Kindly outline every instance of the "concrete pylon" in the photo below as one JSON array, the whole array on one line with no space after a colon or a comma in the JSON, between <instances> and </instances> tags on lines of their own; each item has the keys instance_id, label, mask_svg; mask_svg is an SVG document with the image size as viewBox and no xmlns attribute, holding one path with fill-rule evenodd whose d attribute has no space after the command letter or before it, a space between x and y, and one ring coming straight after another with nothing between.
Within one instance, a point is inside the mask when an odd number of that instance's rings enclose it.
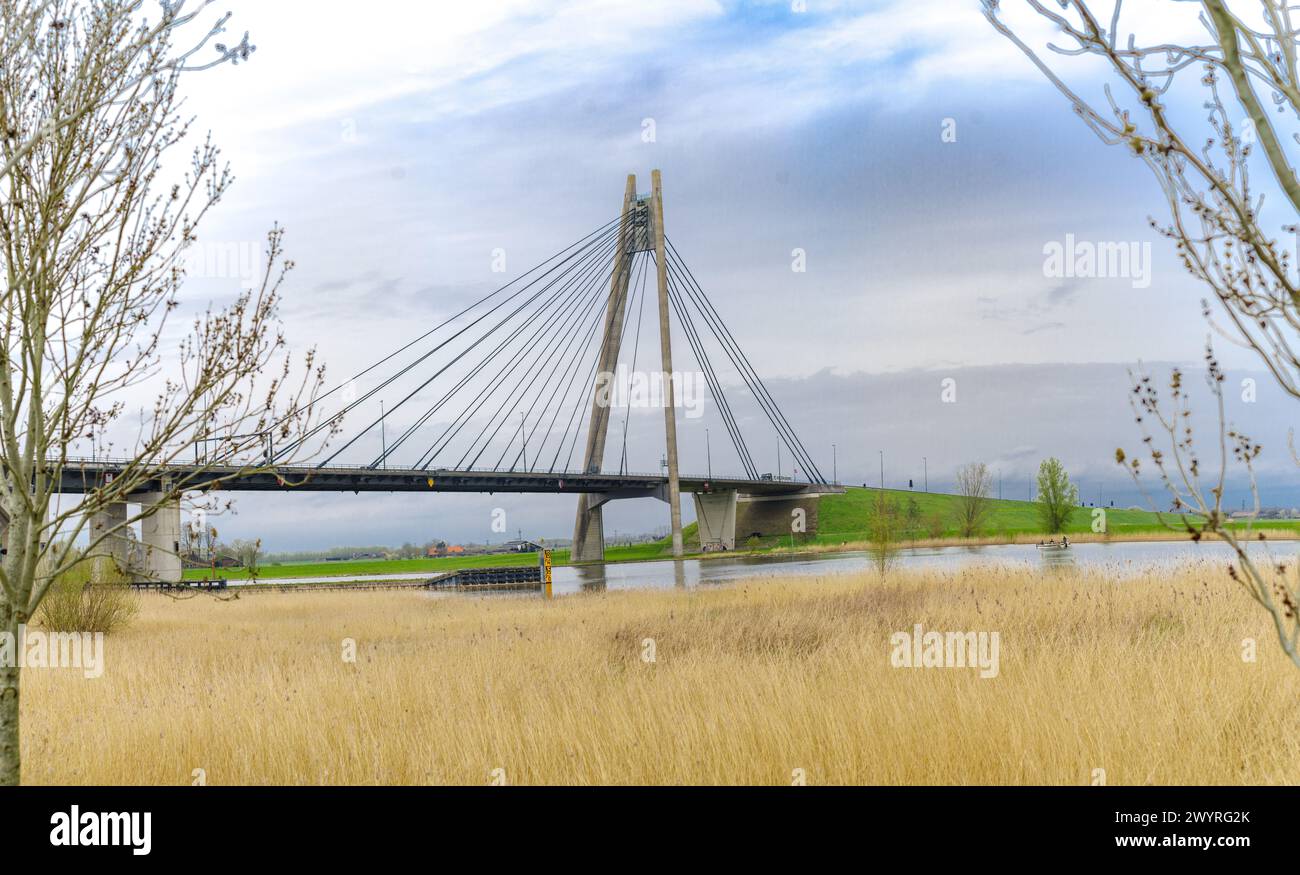
<instances>
[{"instance_id":1,"label":"concrete pylon","mask_svg":"<svg viewBox=\"0 0 1300 875\"><path fill-rule=\"evenodd\" d=\"M89 523L90 536L92 543L103 538L92 550L91 555L108 557L116 566L118 570L125 573L129 570L130 558L130 539L125 524L129 513L126 502L114 502L100 508L92 514Z\"/></svg>"},{"instance_id":2,"label":"concrete pylon","mask_svg":"<svg viewBox=\"0 0 1300 875\"><path fill-rule=\"evenodd\" d=\"M141 539L144 549L144 575L148 580L160 582L177 583L182 580L183 563L180 554L181 513L179 499L166 492L142 493L134 497L141 503L143 513L152 508L153 512L143 517L141 524Z\"/></svg>"},{"instance_id":3,"label":"concrete pylon","mask_svg":"<svg viewBox=\"0 0 1300 875\"><path fill-rule=\"evenodd\" d=\"M693 494L701 550L713 550L720 549L733 550L735 546L737 501L738 494L734 489L720 492L700 493Z\"/></svg>"},{"instance_id":4,"label":"concrete pylon","mask_svg":"<svg viewBox=\"0 0 1300 875\"><path fill-rule=\"evenodd\" d=\"M584 473L598 473L602 465L610 415L608 375L617 367L627 302L634 227L633 210L637 202L635 174L628 174L620 222L619 241L614 260L603 335L589 421L583 467ZM581 494L578 501L571 557L572 561L598 561L604 559L603 516L601 506L590 506L588 494Z\"/></svg>"},{"instance_id":5,"label":"concrete pylon","mask_svg":"<svg viewBox=\"0 0 1300 875\"><path fill-rule=\"evenodd\" d=\"M662 370L664 374L664 397L666 452L672 545L672 554L675 558L683 555L683 544L681 526L680 493L676 428L675 384L672 361L667 280L667 265L662 195L661 172L656 168L652 173L651 209L657 273Z\"/></svg>"}]
</instances>

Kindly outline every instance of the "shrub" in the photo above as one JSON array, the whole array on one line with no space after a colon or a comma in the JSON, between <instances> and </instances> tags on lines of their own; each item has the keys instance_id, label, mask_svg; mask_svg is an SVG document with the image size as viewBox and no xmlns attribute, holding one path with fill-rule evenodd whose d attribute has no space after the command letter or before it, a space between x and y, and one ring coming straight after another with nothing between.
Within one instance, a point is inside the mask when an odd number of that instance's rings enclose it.
<instances>
[{"instance_id":1,"label":"shrub","mask_svg":"<svg viewBox=\"0 0 1300 875\"><path fill-rule=\"evenodd\" d=\"M39 622L47 630L53 632L101 632L106 634L123 628L133 620L140 608L135 593L125 585L126 578L110 556L83 557L54 581L38 609Z\"/></svg>"},{"instance_id":2,"label":"shrub","mask_svg":"<svg viewBox=\"0 0 1300 875\"><path fill-rule=\"evenodd\" d=\"M942 538L948 530L948 524L941 510L936 510L931 513L926 522L927 531L930 537L935 539Z\"/></svg>"},{"instance_id":3,"label":"shrub","mask_svg":"<svg viewBox=\"0 0 1300 875\"><path fill-rule=\"evenodd\" d=\"M888 498L887 493L879 492L876 497L868 521L868 532L869 552L873 563L880 574L884 575L895 565L899 548L899 542L904 525L903 516L896 502Z\"/></svg>"}]
</instances>

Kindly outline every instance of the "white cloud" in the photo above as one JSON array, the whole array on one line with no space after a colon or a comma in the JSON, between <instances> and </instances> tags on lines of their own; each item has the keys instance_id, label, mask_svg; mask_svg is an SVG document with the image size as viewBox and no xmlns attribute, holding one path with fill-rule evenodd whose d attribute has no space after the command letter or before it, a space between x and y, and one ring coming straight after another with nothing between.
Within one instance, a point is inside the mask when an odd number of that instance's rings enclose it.
<instances>
[{"instance_id":1,"label":"white cloud","mask_svg":"<svg viewBox=\"0 0 1300 875\"><path fill-rule=\"evenodd\" d=\"M522 0L465 3L389 2L372 10L348 3L349 14L310 0L281 0L237 8L231 29L251 30L256 72L242 79L232 70L193 83L194 103L217 116L236 116L245 129L282 127L324 118L339 119L406 96L433 95L431 106L440 113L472 113L504 101L520 100L566 87L625 57L650 51L666 43L674 31L722 13L714 0L661 0L652 4L631 4L610 0L544 4Z\"/></svg>"}]
</instances>

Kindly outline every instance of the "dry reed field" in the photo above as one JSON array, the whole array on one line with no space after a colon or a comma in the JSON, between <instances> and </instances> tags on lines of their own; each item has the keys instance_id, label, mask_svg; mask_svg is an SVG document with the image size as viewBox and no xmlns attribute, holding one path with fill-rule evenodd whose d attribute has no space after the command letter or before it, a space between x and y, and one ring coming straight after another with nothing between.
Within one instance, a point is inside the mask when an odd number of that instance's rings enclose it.
<instances>
[{"instance_id":1,"label":"dry reed field","mask_svg":"<svg viewBox=\"0 0 1300 875\"><path fill-rule=\"evenodd\" d=\"M1102 572L1044 574L992 568L799 579L755 579L719 589L618 592L562 597L438 597L416 592L262 594L229 601L142 596L141 615L130 628L107 638L105 675L91 681L72 671L28 670L24 673L24 778L28 783L187 784L201 768L208 784L422 783L509 784L683 783L830 784L1090 784L1103 773L1106 783L1294 783L1300 775L1300 674L1284 660L1263 616L1217 567L1205 563L1118 580ZM998 632L1001 671L991 679L970 668L895 668L889 636L919 624L926 630ZM1259 642L1256 662L1242 659L1246 638ZM356 640L356 662L344 661L345 638Z\"/></svg>"}]
</instances>

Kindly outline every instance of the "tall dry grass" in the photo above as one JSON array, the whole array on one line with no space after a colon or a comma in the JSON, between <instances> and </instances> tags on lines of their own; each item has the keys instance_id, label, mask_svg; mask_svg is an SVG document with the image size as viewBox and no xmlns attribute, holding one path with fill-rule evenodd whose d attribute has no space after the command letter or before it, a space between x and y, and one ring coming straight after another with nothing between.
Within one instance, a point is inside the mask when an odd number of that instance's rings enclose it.
<instances>
[{"instance_id":1,"label":"tall dry grass","mask_svg":"<svg viewBox=\"0 0 1300 875\"><path fill-rule=\"evenodd\" d=\"M511 783L789 783L798 768L810 783L1090 783L1101 768L1108 783L1284 783L1300 777L1300 675L1281 658L1264 618L1215 566L1200 565L1115 582L1102 573L1044 577L1022 570L981 569L783 580L755 580L720 589L589 594L546 601L532 597L437 597L411 592L272 594L227 602L146 596L138 622L107 642L105 675L93 681L71 672L29 670L24 674L24 778L29 782L179 784L203 768L208 783L489 783L495 774ZM892 668L888 636L919 622L928 630L1000 632L1001 673L982 680L974 670ZM1258 640L1258 661L1241 658L1245 638ZM356 663L342 660L344 638L357 642Z\"/></svg>"}]
</instances>

